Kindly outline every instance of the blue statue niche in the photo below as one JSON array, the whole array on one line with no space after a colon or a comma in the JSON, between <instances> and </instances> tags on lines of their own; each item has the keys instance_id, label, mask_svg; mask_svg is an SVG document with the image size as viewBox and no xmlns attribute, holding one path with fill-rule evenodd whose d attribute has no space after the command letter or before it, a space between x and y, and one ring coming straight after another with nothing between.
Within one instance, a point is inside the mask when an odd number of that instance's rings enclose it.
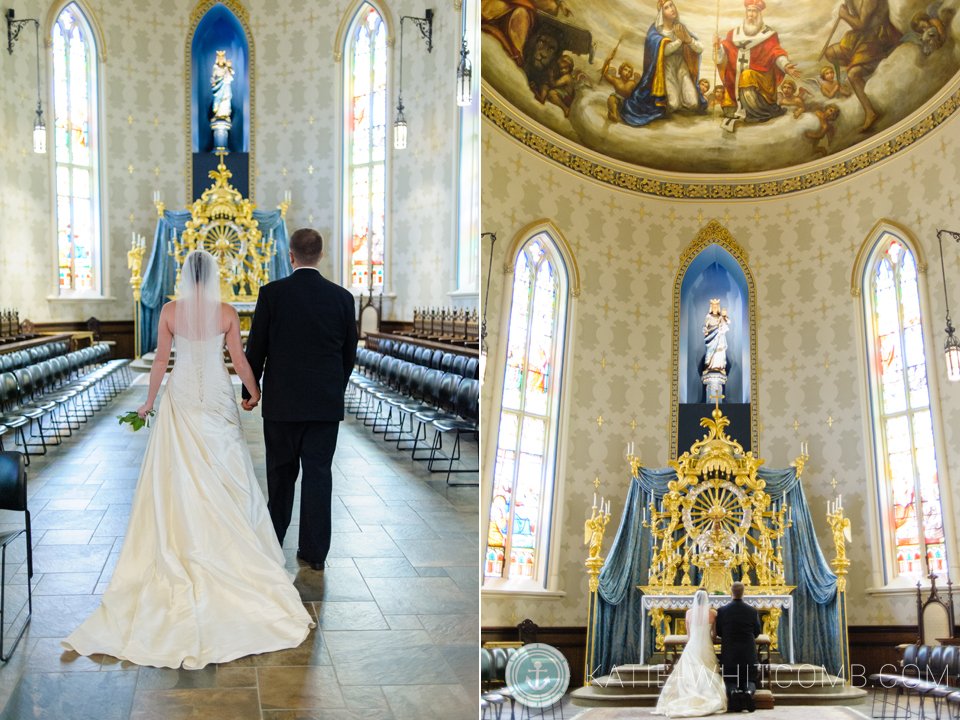
<instances>
[{"instance_id":1,"label":"blue statue niche","mask_svg":"<svg viewBox=\"0 0 960 720\"><path fill-rule=\"evenodd\" d=\"M719 308L726 309L729 322L726 334L726 383L723 391L725 403L750 403L750 374L752 372L750 358L749 292L745 275L736 260L724 248L714 244L704 248L690 264L682 281L680 297L680 313L678 393L680 403L702 403L707 401L702 375L705 369L705 355L706 345L704 333L705 320L711 311L711 300L719 300Z\"/></svg>"},{"instance_id":2,"label":"blue statue niche","mask_svg":"<svg viewBox=\"0 0 960 720\"><path fill-rule=\"evenodd\" d=\"M191 47L191 117L192 153L213 153L216 144L210 122L215 119L215 99L219 108L218 115L222 116L228 104L230 111L230 126L227 136L226 148L231 152L247 153L250 145L249 42L243 26L231 10L219 3L210 8L199 23L193 37ZM221 57L230 62L233 76L226 89L221 81L217 94L211 80L217 73L218 52L224 53Z\"/></svg>"}]
</instances>

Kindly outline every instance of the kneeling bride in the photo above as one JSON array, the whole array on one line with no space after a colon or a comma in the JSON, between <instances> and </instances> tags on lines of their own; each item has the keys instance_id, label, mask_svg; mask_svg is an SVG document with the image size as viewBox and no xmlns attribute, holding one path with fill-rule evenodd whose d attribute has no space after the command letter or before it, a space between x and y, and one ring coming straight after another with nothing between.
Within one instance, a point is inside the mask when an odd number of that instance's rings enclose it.
<instances>
[{"instance_id":1,"label":"kneeling bride","mask_svg":"<svg viewBox=\"0 0 960 720\"><path fill-rule=\"evenodd\" d=\"M710 607L706 591L702 589L695 594L693 606L686 614L688 640L680 658L662 690L654 713L674 717L700 717L727 711L727 698L724 683L720 673L714 647L714 622L718 612Z\"/></svg>"}]
</instances>

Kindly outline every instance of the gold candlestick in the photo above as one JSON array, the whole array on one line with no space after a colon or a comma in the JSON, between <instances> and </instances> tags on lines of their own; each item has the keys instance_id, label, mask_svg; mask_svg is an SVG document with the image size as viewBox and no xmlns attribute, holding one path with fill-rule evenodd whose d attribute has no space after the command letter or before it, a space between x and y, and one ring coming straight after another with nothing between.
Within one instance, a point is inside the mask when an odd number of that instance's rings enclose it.
<instances>
[{"instance_id":1,"label":"gold candlestick","mask_svg":"<svg viewBox=\"0 0 960 720\"><path fill-rule=\"evenodd\" d=\"M588 660L586 664L584 684L589 685L589 676L590 670L593 666L593 654L594 640L598 609L597 604L597 594L599 583L599 573L604 563L604 559L600 557L605 528L610 519L609 506L609 500L605 504L602 498L599 510L596 506L596 496L594 496L594 505L592 509L590 518L585 522L584 530L585 534L585 543L589 546L587 559L585 563L588 571L589 582L588 626L586 654Z\"/></svg>"},{"instance_id":2,"label":"gold candlestick","mask_svg":"<svg viewBox=\"0 0 960 720\"><path fill-rule=\"evenodd\" d=\"M140 319L142 279L141 274L142 262L145 251L145 237L134 234L132 240L131 249L127 252L128 267L131 271L130 284L133 290L135 309L134 321L135 325L134 333L135 357L140 358L142 354L140 331Z\"/></svg>"}]
</instances>

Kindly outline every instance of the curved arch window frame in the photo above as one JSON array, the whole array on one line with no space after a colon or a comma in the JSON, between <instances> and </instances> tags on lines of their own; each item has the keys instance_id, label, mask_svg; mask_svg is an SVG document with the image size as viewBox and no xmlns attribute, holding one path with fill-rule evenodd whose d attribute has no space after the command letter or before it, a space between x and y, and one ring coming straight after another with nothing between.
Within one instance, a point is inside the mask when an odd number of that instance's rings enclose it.
<instances>
[{"instance_id":1,"label":"curved arch window frame","mask_svg":"<svg viewBox=\"0 0 960 720\"><path fill-rule=\"evenodd\" d=\"M340 145L340 174L338 207L340 215L335 261L341 285L357 296L368 293L368 284L361 286L352 284L352 254L347 248L352 239L351 199L352 195L352 151L353 145L351 125L353 74L353 52L356 33L366 7L372 8L379 14L386 33L386 66L384 166L383 283L372 287L388 297L394 298L391 279L392 235L392 136L393 110L392 106L394 43L393 21L388 8L373 0L355 0L344 14L338 34L333 58L342 64L340 75L341 114L339 131ZM368 262L368 273L373 264Z\"/></svg>"},{"instance_id":2,"label":"curved arch window frame","mask_svg":"<svg viewBox=\"0 0 960 720\"><path fill-rule=\"evenodd\" d=\"M487 369L493 385L490 419L487 424L484 471L481 481L481 507L482 561L485 572L490 512L494 490L494 476L501 424L510 323L513 310L515 269L518 258L532 240L541 238L555 269L558 285L553 347L553 387L550 391L548 418L539 504L538 554L532 578L509 578L509 546L505 545L504 573L502 577L482 577L481 596L512 595L559 599L567 594L560 587L560 573L554 560L560 551L560 533L553 530L561 528L569 416L569 384L566 376L574 361L572 337L575 328L577 299L579 295L579 274L569 245L554 224L540 221L521 231L504 260L505 271L500 310L500 323L495 366Z\"/></svg>"},{"instance_id":3,"label":"curved arch window frame","mask_svg":"<svg viewBox=\"0 0 960 720\"><path fill-rule=\"evenodd\" d=\"M860 248L851 280L851 293L857 301L858 350L861 362L862 392L862 413L864 424L866 482L873 571L872 581L866 592L875 595L915 595L918 580L922 587L930 587L925 561L923 572L912 574L898 572L891 483L887 467L882 405L882 391L878 374L872 369L879 366L877 346L874 279L881 256L885 254L891 240L895 240L911 253L917 269L916 278L929 400L945 548L947 556L947 574L954 576L960 571L957 555L957 542L953 503L948 467L939 389L939 371L929 319L931 315L923 249L907 229L891 221L884 220L877 223Z\"/></svg>"},{"instance_id":4,"label":"curved arch window frame","mask_svg":"<svg viewBox=\"0 0 960 720\"><path fill-rule=\"evenodd\" d=\"M83 0L61 0L50 7L47 17L44 39L47 61L47 105L49 113L47 146L49 150L51 201L51 283L48 301L72 301L111 300L109 263L110 251L107 205L107 191L103 169L106 165L106 154L104 90L102 86L103 66L106 60L105 41L98 21L91 7ZM56 99L54 57L54 31L63 11L71 6L83 27L89 53L88 74L89 111L88 130L91 178L90 187L91 200L92 260L93 288L80 290L61 288L59 274L58 206L57 168L62 164L57 161L55 137L56 127Z\"/></svg>"}]
</instances>

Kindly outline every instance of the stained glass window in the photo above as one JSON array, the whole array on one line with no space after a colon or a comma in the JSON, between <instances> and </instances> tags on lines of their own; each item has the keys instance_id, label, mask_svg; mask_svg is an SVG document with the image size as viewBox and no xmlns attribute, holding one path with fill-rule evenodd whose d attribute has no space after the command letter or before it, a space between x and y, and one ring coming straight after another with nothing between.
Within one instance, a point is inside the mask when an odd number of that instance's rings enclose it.
<instances>
[{"instance_id":1,"label":"stained glass window","mask_svg":"<svg viewBox=\"0 0 960 720\"><path fill-rule=\"evenodd\" d=\"M873 321L872 383L875 390L874 406L878 422L878 452L888 489L897 571L900 575L926 576L930 573L946 574L947 563L923 337L916 263L912 251L894 235L884 234L871 272L870 293Z\"/></svg>"},{"instance_id":2,"label":"stained glass window","mask_svg":"<svg viewBox=\"0 0 960 720\"><path fill-rule=\"evenodd\" d=\"M547 237L541 233L527 241L517 256L514 267L503 386L484 572L485 578L536 579L546 540L544 526L549 517L552 482L551 456L556 444L558 366L561 359L561 262Z\"/></svg>"},{"instance_id":3,"label":"stained glass window","mask_svg":"<svg viewBox=\"0 0 960 720\"><path fill-rule=\"evenodd\" d=\"M96 292L99 284L100 240L98 216L98 170L96 162L96 53L94 41L88 24L77 4L71 3L60 13L53 29L53 54L56 180L57 196L57 238L60 293Z\"/></svg>"},{"instance_id":4,"label":"stained glass window","mask_svg":"<svg viewBox=\"0 0 960 720\"><path fill-rule=\"evenodd\" d=\"M346 227L344 244L351 286L362 290L370 287L383 288L384 275L386 126L387 118L387 28L379 12L369 4L364 4L360 9L345 57L349 59L347 151L348 181L346 187L348 193Z\"/></svg>"}]
</instances>

